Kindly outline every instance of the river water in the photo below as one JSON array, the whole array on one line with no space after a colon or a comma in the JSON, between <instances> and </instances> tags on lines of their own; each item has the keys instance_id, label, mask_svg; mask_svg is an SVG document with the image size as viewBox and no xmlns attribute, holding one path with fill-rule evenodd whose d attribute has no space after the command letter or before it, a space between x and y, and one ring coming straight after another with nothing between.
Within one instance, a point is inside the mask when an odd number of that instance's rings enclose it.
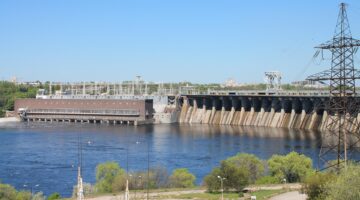
<instances>
[{"instance_id":1,"label":"river water","mask_svg":"<svg viewBox=\"0 0 360 200\"><path fill-rule=\"evenodd\" d=\"M203 177L210 172L212 168L218 165L220 161L239 152L253 153L262 159L267 159L274 154L285 154L294 150L312 158L316 167L319 150L317 140L319 133L289 129L232 126L192 125L173 124L169 125L123 126L89 124L85 125L76 124L24 123L15 123L0 127L0 179L2 183L8 183L19 189L28 189L32 187L34 192L42 191L46 194L57 192L65 196L71 196L73 186L76 184L77 176L78 146L79 138L83 147L83 176L84 182L95 183L95 169L97 164L107 161L117 161L123 169L127 167L130 171L147 169L148 151L150 167L159 166L165 166L170 172L176 168L187 168L197 176L197 184L201 184Z\"/></svg>"}]
</instances>

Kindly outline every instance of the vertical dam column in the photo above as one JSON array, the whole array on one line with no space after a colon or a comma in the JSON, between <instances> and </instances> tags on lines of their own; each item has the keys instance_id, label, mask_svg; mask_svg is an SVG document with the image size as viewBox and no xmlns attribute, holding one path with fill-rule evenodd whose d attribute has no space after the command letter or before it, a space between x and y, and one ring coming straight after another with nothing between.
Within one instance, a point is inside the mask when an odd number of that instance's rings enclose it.
<instances>
[{"instance_id":1,"label":"vertical dam column","mask_svg":"<svg viewBox=\"0 0 360 200\"><path fill-rule=\"evenodd\" d=\"M288 97L266 96L236 96L226 95L222 96L216 95L211 96L203 95L189 95L188 97L184 96L182 102L181 112L179 116L179 123L190 123L215 124L247 126L254 126L273 127L277 128L282 127L300 129L322 130L330 123L328 113L319 108L318 104L326 100L326 98L310 97Z\"/></svg>"},{"instance_id":2,"label":"vertical dam column","mask_svg":"<svg viewBox=\"0 0 360 200\"><path fill-rule=\"evenodd\" d=\"M187 97L183 97L183 105L182 105L179 119L179 123L184 123L185 121L186 116L188 108L189 108L189 102Z\"/></svg>"}]
</instances>

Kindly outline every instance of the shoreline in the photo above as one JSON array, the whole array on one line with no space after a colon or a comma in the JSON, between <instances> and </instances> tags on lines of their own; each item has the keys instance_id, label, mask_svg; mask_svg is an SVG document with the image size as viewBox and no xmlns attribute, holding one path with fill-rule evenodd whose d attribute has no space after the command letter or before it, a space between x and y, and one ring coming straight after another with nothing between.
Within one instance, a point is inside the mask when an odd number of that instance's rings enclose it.
<instances>
[{"instance_id":1,"label":"shoreline","mask_svg":"<svg viewBox=\"0 0 360 200\"><path fill-rule=\"evenodd\" d=\"M6 117L4 118L0 118L0 123L1 125L4 124L18 122L20 122L20 119L16 117Z\"/></svg>"}]
</instances>

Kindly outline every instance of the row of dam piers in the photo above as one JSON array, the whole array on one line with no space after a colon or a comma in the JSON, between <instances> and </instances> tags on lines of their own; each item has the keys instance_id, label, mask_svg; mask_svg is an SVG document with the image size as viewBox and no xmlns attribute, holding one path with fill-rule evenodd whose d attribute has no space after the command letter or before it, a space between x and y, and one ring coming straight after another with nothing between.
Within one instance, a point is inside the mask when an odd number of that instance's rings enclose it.
<instances>
[{"instance_id":1,"label":"row of dam piers","mask_svg":"<svg viewBox=\"0 0 360 200\"><path fill-rule=\"evenodd\" d=\"M332 120L329 114L319 105L324 105L328 98L324 97L288 97L248 96L202 96L190 95L188 96L183 96L179 99L181 108L179 119L179 123L194 124L234 125L243 126L274 127L272 128L290 128L310 130L326 130ZM360 120L360 114L356 117Z\"/></svg>"}]
</instances>

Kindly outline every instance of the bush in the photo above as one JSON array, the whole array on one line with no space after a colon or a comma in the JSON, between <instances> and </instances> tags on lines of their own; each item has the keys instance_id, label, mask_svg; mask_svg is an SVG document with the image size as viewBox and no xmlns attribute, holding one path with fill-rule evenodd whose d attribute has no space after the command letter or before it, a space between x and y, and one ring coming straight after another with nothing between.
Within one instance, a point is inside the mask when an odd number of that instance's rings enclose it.
<instances>
[{"instance_id":1,"label":"bush","mask_svg":"<svg viewBox=\"0 0 360 200\"><path fill-rule=\"evenodd\" d=\"M31 198L32 200L31 195L32 197L31 192L27 191L19 191L16 196L16 200L31 200Z\"/></svg>"},{"instance_id":2,"label":"bush","mask_svg":"<svg viewBox=\"0 0 360 200\"><path fill-rule=\"evenodd\" d=\"M168 187L169 185L169 177L167 169L161 166L156 166L152 168L151 168L149 172L149 188L153 189L160 188ZM144 177L146 177L144 180L146 185L147 183L147 172L144 172Z\"/></svg>"},{"instance_id":3,"label":"bush","mask_svg":"<svg viewBox=\"0 0 360 200\"><path fill-rule=\"evenodd\" d=\"M0 199L3 200L11 200L16 199L17 192L15 188L10 185L6 184L0 184Z\"/></svg>"},{"instance_id":4,"label":"bush","mask_svg":"<svg viewBox=\"0 0 360 200\"><path fill-rule=\"evenodd\" d=\"M125 171L115 162L108 162L97 165L96 170L96 184L95 186L98 192L106 193L107 192L112 192L113 190L117 191L119 190L118 181L119 177L121 177L125 175ZM114 180L116 180L116 184L114 185L113 186Z\"/></svg>"},{"instance_id":5,"label":"bush","mask_svg":"<svg viewBox=\"0 0 360 200\"><path fill-rule=\"evenodd\" d=\"M171 187L180 188L190 188L195 186L194 182L195 182L196 177L187 170L189 169L182 168L178 168L180 169L176 169L171 173L173 174L169 177L170 185Z\"/></svg>"},{"instance_id":6,"label":"bush","mask_svg":"<svg viewBox=\"0 0 360 200\"><path fill-rule=\"evenodd\" d=\"M304 190L308 197L308 200L323 200L325 199L326 185L329 182L335 178L336 178L334 174L330 173L316 173L312 175L311 175L306 178L303 186Z\"/></svg>"},{"instance_id":7,"label":"bush","mask_svg":"<svg viewBox=\"0 0 360 200\"><path fill-rule=\"evenodd\" d=\"M340 199L353 200L359 200L360 198L360 188L359 190L360 182L360 165L350 165L345 169L343 169L339 175L336 180L328 182L326 185L326 200L336 200Z\"/></svg>"},{"instance_id":8,"label":"bush","mask_svg":"<svg viewBox=\"0 0 360 200\"><path fill-rule=\"evenodd\" d=\"M209 192L212 192L220 189L221 187L221 182L218 176L219 176L226 179L223 180L223 186L224 190L229 191L227 190L233 189L239 192L248 184L249 176L250 176L248 170L245 168L236 166L233 162L226 160L221 162L221 164L220 168L215 168L210 174L206 176L204 180L206 185Z\"/></svg>"},{"instance_id":9,"label":"bush","mask_svg":"<svg viewBox=\"0 0 360 200\"><path fill-rule=\"evenodd\" d=\"M282 181L281 180L285 178L287 182L291 183L295 182L299 182L303 180L307 177L307 175L311 174L315 171L312 168L312 160L309 158L303 155L301 155L296 152L291 152L285 156L277 155L273 155L268 161L269 170L271 175L278 179L280 183Z\"/></svg>"},{"instance_id":10,"label":"bush","mask_svg":"<svg viewBox=\"0 0 360 200\"><path fill-rule=\"evenodd\" d=\"M234 163L236 167L246 170L249 175L249 179L248 182L251 183L255 183L256 180L262 176L263 176L264 172L264 165L262 161L257 157L255 155L243 153L240 153L235 156L228 158L227 161Z\"/></svg>"},{"instance_id":11,"label":"bush","mask_svg":"<svg viewBox=\"0 0 360 200\"><path fill-rule=\"evenodd\" d=\"M52 194L46 199L49 200L54 200L61 199L61 195L58 193L56 192Z\"/></svg>"},{"instance_id":12,"label":"bush","mask_svg":"<svg viewBox=\"0 0 360 200\"><path fill-rule=\"evenodd\" d=\"M258 185L265 184L275 184L279 183L279 182L278 178L271 176L264 176L262 177L261 177L257 180L256 180L255 184L260 184Z\"/></svg>"}]
</instances>

